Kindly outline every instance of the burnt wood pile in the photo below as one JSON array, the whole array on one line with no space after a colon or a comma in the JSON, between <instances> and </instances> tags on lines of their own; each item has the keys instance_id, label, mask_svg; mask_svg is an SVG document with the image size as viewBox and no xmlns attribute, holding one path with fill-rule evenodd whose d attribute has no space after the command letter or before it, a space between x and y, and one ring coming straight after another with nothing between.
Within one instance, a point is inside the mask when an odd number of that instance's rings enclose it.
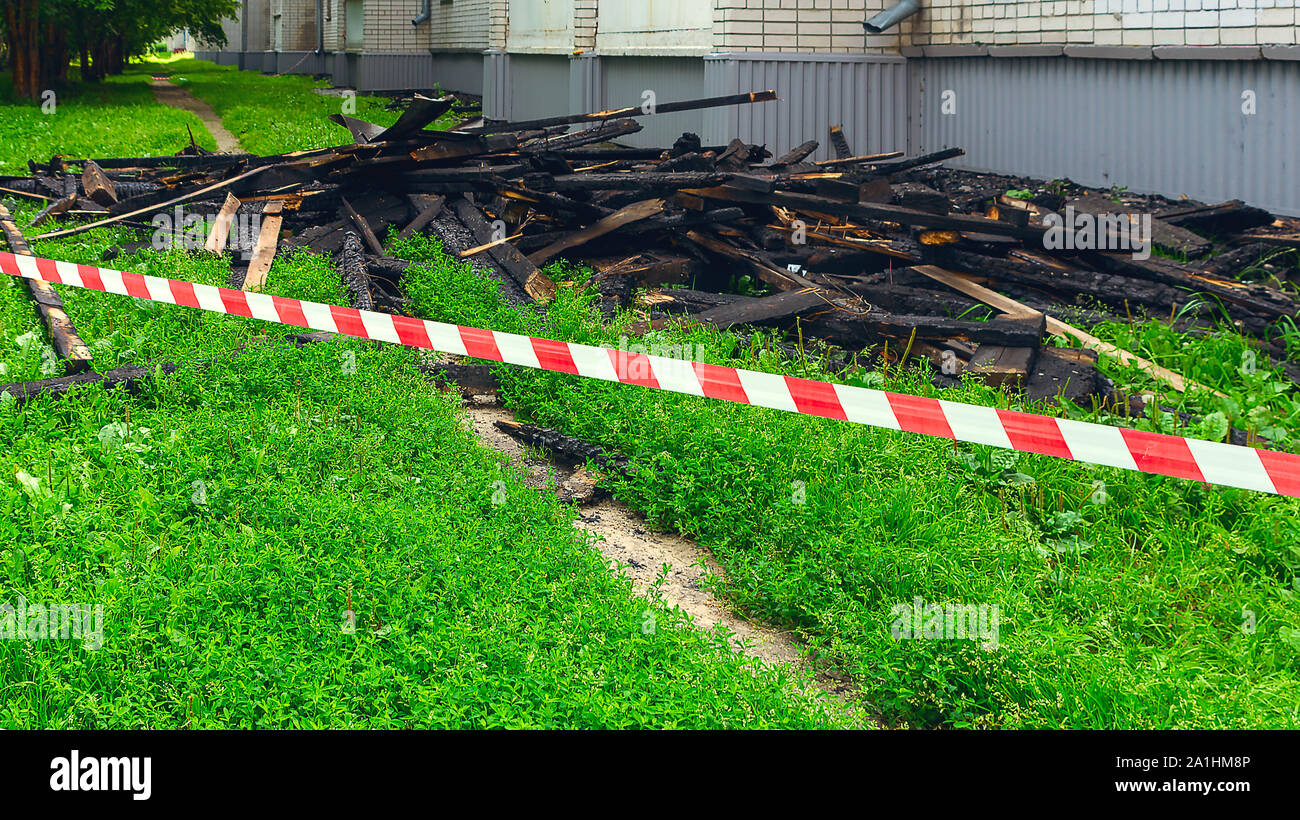
<instances>
[{"instance_id":1,"label":"burnt wood pile","mask_svg":"<svg viewBox=\"0 0 1300 820\"><path fill-rule=\"evenodd\" d=\"M738 139L710 146L689 132L662 150L620 147L617 141L641 130L643 116L727 105L762 104L777 98L771 91L510 123L470 120L442 132L426 127L451 109L456 100L417 95L389 128L337 114L330 118L351 135L351 144L271 156L210 154L192 145L174 157L33 160L29 176L0 178L0 195L42 200L43 207L27 234L69 236L104 224L131 224L147 232L137 247L156 244L160 223L185 242L191 216L201 224L191 248L230 257L232 287L262 289L275 256L297 247L334 255L356 306L405 312L401 279L406 262L387 255L381 242L391 232L436 234L447 251L502 281L507 297L517 304L544 306L559 290L544 268L562 258L590 271L584 284L597 288L608 316L621 309L639 311L638 333L689 320L724 329L745 325L775 328L805 351L814 339L839 349L820 351L832 361L927 358L936 364L936 381L950 385L965 371L1036 398L1117 402L1130 413L1130 398L1117 396L1095 368L1097 354L1124 357L1181 391L1195 386L1175 373L1108 346L1074 326L1104 319L1123 321L1154 315L1185 327L1217 317L1229 319L1266 355L1285 361L1276 326L1300 312L1294 293L1300 225L1236 201L1209 205L951 170L940 164L963 154L957 147L918 156L855 153L852 135L833 125L825 135L833 158L813 160L820 143L811 140L780 156ZM1149 224L1150 253L1124 247L1126 231Z\"/></svg>"}]
</instances>

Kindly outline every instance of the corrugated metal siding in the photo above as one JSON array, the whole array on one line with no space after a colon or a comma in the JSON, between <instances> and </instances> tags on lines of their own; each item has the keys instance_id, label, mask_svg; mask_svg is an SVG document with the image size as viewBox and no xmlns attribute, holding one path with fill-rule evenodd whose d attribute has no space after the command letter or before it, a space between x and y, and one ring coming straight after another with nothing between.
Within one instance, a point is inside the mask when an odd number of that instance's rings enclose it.
<instances>
[{"instance_id":1,"label":"corrugated metal siding","mask_svg":"<svg viewBox=\"0 0 1300 820\"><path fill-rule=\"evenodd\" d=\"M603 61L597 56L584 54L572 56L570 60L568 113L583 113L604 110L604 98Z\"/></svg>"},{"instance_id":2,"label":"corrugated metal siding","mask_svg":"<svg viewBox=\"0 0 1300 820\"><path fill-rule=\"evenodd\" d=\"M483 63L483 114L485 118L503 120L509 119L512 99L510 79L510 54L494 51L485 53Z\"/></svg>"},{"instance_id":3,"label":"corrugated metal siding","mask_svg":"<svg viewBox=\"0 0 1300 820\"><path fill-rule=\"evenodd\" d=\"M447 91L457 91L472 94L483 94L484 60L482 54L368 53L359 54L357 85L359 91L392 91L411 90L429 92L438 86Z\"/></svg>"},{"instance_id":4,"label":"corrugated metal siding","mask_svg":"<svg viewBox=\"0 0 1300 820\"><path fill-rule=\"evenodd\" d=\"M483 57L481 53L469 53L433 54L432 78L435 84L444 90L479 95L483 94Z\"/></svg>"},{"instance_id":5,"label":"corrugated metal siding","mask_svg":"<svg viewBox=\"0 0 1300 820\"><path fill-rule=\"evenodd\" d=\"M711 96L774 89L781 100L705 111L704 126L706 143L724 143L736 137L765 146L777 156L812 138L821 143L813 159L831 158L827 129L833 125L842 125L852 150L860 154L906 149L908 138L908 93L906 61L902 57L820 58L811 54L788 57L732 54L706 57L705 94Z\"/></svg>"},{"instance_id":6,"label":"corrugated metal siding","mask_svg":"<svg viewBox=\"0 0 1300 820\"><path fill-rule=\"evenodd\" d=\"M570 83L568 56L533 55L513 54L508 56L507 70L502 80L509 89L504 119L521 120L540 118L568 112ZM499 106L494 105L493 112L500 110ZM487 115L497 118L496 112Z\"/></svg>"},{"instance_id":7,"label":"corrugated metal siding","mask_svg":"<svg viewBox=\"0 0 1300 820\"><path fill-rule=\"evenodd\" d=\"M643 91L653 90L657 104L703 97L705 73L703 59L697 58L648 57L602 57L600 61L603 78L603 101L596 111L643 105ZM619 139L620 143L645 147L668 147L686 131L702 135L705 117L700 110L642 117L637 120L645 127L641 132Z\"/></svg>"},{"instance_id":8,"label":"corrugated metal siding","mask_svg":"<svg viewBox=\"0 0 1300 820\"><path fill-rule=\"evenodd\" d=\"M1300 64L1277 61L1140 61L1055 58L1017 59L962 58L914 61L918 120L913 151L922 152L954 146L966 149L966 156L950 165L1053 179L1066 177L1088 186L1126 186L1131 190L1214 201L1236 198L1282 214L1300 214L1300 186L1296 182L1297 160L1296 139L1300 132ZM944 89L956 93L957 113L944 116L940 107ZM1257 114L1242 114L1242 92L1249 89L1256 93Z\"/></svg>"},{"instance_id":9,"label":"corrugated metal siding","mask_svg":"<svg viewBox=\"0 0 1300 820\"><path fill-rule=\"evenodd\" d=\"M355 86L360 91L429 90L433 84L433 59L429 53L365 53L360 56L359 71Z\"/></svg>"},{"instance_id":10,"label":"corrugated metal siding","mask_svg":"<svg viewBox=\"0 0 1300 820\"><path fill-rule=\"evenodd\" d=\"M324 55L318 55L311 51L287 51L276 53L275 64L275 73L284 74L301 74L312 75L325 73L327 63Z\"/></svg>"}]
</instances>

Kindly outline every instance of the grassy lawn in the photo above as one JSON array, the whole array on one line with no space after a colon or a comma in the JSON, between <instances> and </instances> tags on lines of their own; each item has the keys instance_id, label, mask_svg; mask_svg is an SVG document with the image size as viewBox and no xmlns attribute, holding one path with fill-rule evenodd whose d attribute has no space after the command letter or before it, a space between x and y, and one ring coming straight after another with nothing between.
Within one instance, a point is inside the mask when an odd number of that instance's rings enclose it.
<instances>
[{"instance_id":1,"label":"grassy lawn","mask_svg":"<svg viewBox=\"0 0 1300 820\"><path fill-rule=\"evenodd\" d=\"M396 121L401 112L387 109L390 99L355 94L351 99L356 111L344 111L345 99L338 96L316 94L313 89L329 88L329 82L299 75L270 76L194 59L172 61L155 70L165 70L174 82L210 104L246 150L262 155L320 148L352 142L347 130L325 119L331 114L346 113L359 119L387 126ZM446 127L457 121L458 117L449 113L430 127Z\"/></svg>"},{"instance_id":2,"label":"grassy lawn","mask_svg":"<svg viewBox=\"0 0 1300 820\"><path fill-rule=\"evenodd\" d=\"M216 143L197 117L190 113L158 104L147 83L151 67L134 65L128 73L94 84L74 83L55 92L53 110L46 114L41 102L20 102L13 99L11 79L7 73L0 73L0 175L24 175L28 173L27 160L48 161L54 152L70 158L163 155L174 153L188 144L190 127L197 144L214 151Z\"/></svg>"},{"instance_id":3,"label":"grassy lawn","mask_svg":"<svg viewBox=\"0 0 1300 820\"><path fill-rule=\"evenodd\" d=\"M300 349L282 340L289 328L60 286L70 314L103 370L123 364L182 363L177 374L149 378L138 395L89 387L64 400L42 399L20 407L0 395L0 601L102 606L102 647L72 641L0 640L0 728L445 727L832 727L846 719L788 678L734 652L721 634L704 634L653 598L640 598L573 526L574 509L527 487L516 469L472 439L455 397L441 393L417 371L412 351L342 339ZM44 339L22 282L0 284L0 358L13 380L39 376ZM301 254L277 259L267 282L271 293L343 304L345 296L331 260ZM146 143L173 152L181 141L150 131L170 111L142 98L138 72L111 87L140 106L123 114L124 143L93 147L93 153L130 153ZM225 282L225 262L178 251L121 257L116 267L212 284ZM76 237L32 243L35 254L96 264L105 248L136 235L126 229L99 229ZM23 149L40 157L67 148L53 133ZM95 116L69 101L57 123ZM19 226L28 224L36 206L13 203ZM0 105L0 122L17 108Z\"/></svg>"},{"instance_id":4,"label":"grassy lawn","mask_svg":"<svg viewBox=\"0 0 1300 820\"><path fill-rule=\"evenodd\" d=\"M800 632L821 661L856 678L867 700L892 722L914 726L1074 728L1273 727L1300 725L1300 578L1300 501L896 433L804 416L501 366L506 397L521 413L537 422L615 448L654 468L617 482L616 494L662 527L693 537L719 557L732 583L718 590L742 610ZM399 242L393 253L425 263L407 271L408 289L425 317L616 347L629 319L603 328L594 322L588 295L570 295L549 308L545 321L521 316L499 303L493 285L474 278L428 239ZM894 640L892 608L920 596L926 603L998 605L1001 646L987 652L971 642ZM699 329L662 332L658 343L702 345L710 362L834 381L836 375L784 362L762 346L740 347L730 335ZM868 385L906 393L937 394L921 371L869 376ZM943 398L1006 407L1006 397L975 382ZM1210 384L1245 391L1257 376L1226 369ZM1153 417L1137 424L1152 430L1163 423Z\"/></svg>"},{"instance_id":5,"label":"grassy lawn","mask_svg":"<svg viewBox=\"0 0 1300 820\"><path fill-rule=\"evenodd\" d=\"M38 480L6 484L13 522L0 547L12 597L102 600L118 643L90 655L68 646L0 645L13 725L128 725L141 712L155 725L825 725L838 719L657 610L655 640L643 635L644 604L567 529L572 513L523 489L514 473L467 441L454 406L413 374L409 353L342 341L300 350L273 344L153 383L138 397L90 391L73 401L40 403L1 417L8 471ZM854 678L864 697L892 725L1021 728L1297 728L1300 718L1300 500L1280 498L535 371L499 367L506 400L526 418L622 451L653 468L613 483L614 493L662 528L691 535L716 555L731 582L714 586L740 611L798 631L816 662ZM1230 395L1230 400L1161 395L1204 418L1186 434L1219 439L1233 422L1296 449L1300 426L1294 394L1226 325L1193 336L1144 320L1090 330ZM541 318L516 312L427 237L395 244L392 253L419 262L407 271L407 291L426 318L617 347L630 319L601 324L587 294L568 291ZM344 142L343 130L322 120L341 103L310 91L315 83L174 60L173 79L210 103L251 151L287 151ZM275 329L241 320L63 288L72 316L104 366L218 352ZM710 362L934 396L923 371L835 375L721 332L668 329L647 342L699 345ZM895 640L893 607L914 601L999 607L998 648L963 641ZM329 263L300 256L278 261L269 281L278 293L339 303L343 296ZM10 367L39 368L40 351L22 351L24 293L0 289L0 318ZM223 266L178 253L130 259L131 270L209 282L224 278ZM53 258L92 262L113 236L101 231L34 249ZM1006 407L1004 394L971 382L943 398ZM389 124L397 114L358 97L356 117ZM1150 387L1141 374L1105 363L1121 386ZM1174 433L1169 413L1122 423ZM1036 410L1120 424L1083 407ZM350 591L356 631L339 629ZM494 481L504 481L508 503L493 506ZM193 502L194 482L204 481L206 504Z\"/></svg>"}]
</instances>

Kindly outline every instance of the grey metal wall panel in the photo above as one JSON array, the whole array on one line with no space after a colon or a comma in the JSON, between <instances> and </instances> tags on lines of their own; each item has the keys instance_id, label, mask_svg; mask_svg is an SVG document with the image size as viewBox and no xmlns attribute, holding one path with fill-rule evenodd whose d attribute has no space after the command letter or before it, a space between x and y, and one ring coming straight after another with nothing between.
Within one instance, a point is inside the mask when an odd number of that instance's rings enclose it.
<instances>
[{"instance_id":1,"label":"grey metal wall panel","mask_svg":"<svg viewBox=\"0 0 1300 820\"><path fill-rule=\"evenodd\" d=\"M360 91L427 90L432 87L432 56L427 54L383 53L362 53L360 57L355 87Z\"/></svg>"},{"instance_id":2,"label":"grey metal wall panel","mask_svg":"<svg viewBox=\"0 0 1300 820\"><path fill-rule=\"evenodd\" d=\"M345 52L336 52L327 57L327 70L331 77L332 84L336 87L351 87L353 82L353 74L352 67L356 61L356 56Z\"/></svg>"},{"instance_id":3,"label":"grey metal wall panel","mask_svg":"<svg viewBox=\"0 0 1300 820\"><path fill-rule=\"evenodd\" d=\"M313 75L327 72L327 61L325 55L318 55L312 51L287 51L275 53L275 74L286 74Z\"/></svg>"},{"instance_id":4,"label":"grey metal wall panel","mask_svg":"<svg viewBox=\"0 0 1300 820\"><path fill-rule=\"evenodd\" d=\"M573 55L570 60L568 113L583 113L604 110L604 95L603 60L597 56L592 54Z\"/></svg>"},{"instance_id":5,"label":"grey metal wall panel","mask_svg":"<svg viewBox=\"0 0 1300 820\"><path fill-rule=\"evenodd\" d=\"M512 89L510 77L511 54L499 51L488 51L483 55L483 114L485 118L503 120L509 120L512 106Z\"/></svg>"},{"instance_id":6,"label":"grey metal wall panel","mask_svg":"<svg viewBox=\"0 0 1300 820\"><path fill-rule=\"evenodd\" d=\"M510 54L507 58L507 71L503 79L508 89L508 95L505 100L507 113L500 118L515 120L540 118L567 112L569 100L569 56ZM488 116L497 117L496 113L484 112ZM494 112L500 109L494 106Z\"/></svg>"},{"instance_id":7,"label":"grey metal wall panel","mask_svg":"<svg viewBox=\"0 0 1300 820\"><path fill-rule=\"evenodd\" d=\"M733 54L706 57L706 93L713 96L771 89L777 92L780 101L747 105L705 112L706 142L723 143L735 137L767 146L776 156L813 138L821 143L813 158L824 159L833 156L827 137L831 125L842 125L853 152L861 154L907 149L909 102L906 59L893 57L795 54L787 55Z\"/></svg>"},{"instance_id":8,"label":"grey metal wall panel","mask_svg":"<svg viewBox=\"0 0 1300 820\"><path fill-rule=\"evenodd\" d=\"M968 153L953 166L1028 175L1047 179L1067 177L1088 186L1126 186L1131 190L1214 201L1237 198L1282 214L1300 214L1296 138L1300 133L1300 64L1280 61L1136 61L1056 58L972 59L916 60L919 94L915 107L919 118L917 152L957 146ZM944 91L952 91L957 107L954 115L940 112ZM1242 93L1255 92L1256 114L1242 114Z\"/></svg>"},{"instance_id":9,"label":"grey metal wall panel","mask_svg":"<svg viewBox=\"0 0 1300 820\"><path fill-rule=\"evenodd\" d=\"M445 90L477 95L483 95L483 64L484 58L480 52L471 53L434 53L433 58L432 77L435 84Z\"/></svg>"},{"instance_id":10,"label":"grey metal wall panel","mask_svg":"<svg viewBox=\"0 0 1300 820\"><path fill-rule=\"evenodd\" d=\"M247 18L245 22L241 16L241 24L245 26L246 38L241 47L245 52L263 52L270 48L270 37L269 33L270 13L268 0L247 0Z\"/></svg>"},{"instance_id":11,"label":"grey metal wall panel","mask_svg":"<svg viewBox=\"0 0 1300 820\"><path fill-rule=\"evenodd\" d=\"M657 104L703 97L705 69L703 59L696 57L600 57L600 71L603 88L602 102L599 107L591 110L604 110L643 105L643 92L653 90ZM668 147L686 131L702 135L704 128L704 115L700 110L642 117L638 121L645 127L641 132L619 139L620 143L644 147Z\"/></svg>"}]
</instances>

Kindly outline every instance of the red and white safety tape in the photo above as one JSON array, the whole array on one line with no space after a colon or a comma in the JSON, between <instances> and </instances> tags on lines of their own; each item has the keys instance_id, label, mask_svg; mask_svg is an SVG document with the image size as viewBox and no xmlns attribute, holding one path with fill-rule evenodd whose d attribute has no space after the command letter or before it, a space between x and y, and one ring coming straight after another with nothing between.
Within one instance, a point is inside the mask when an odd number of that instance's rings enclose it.
<instances>
[{"instance_id":1,"label":"red and white safety tape","mask_svg":"<svg viewBox=\"0 0 1300 820\"><path fill-rule=\"evenodd\" d=\"M70 263L0 252L0 271L12 275L283 324L597 379L853 422L878 427L1287 496L1300 497L1300 455L830 383L669 358L618 349L589 346L280 297Z\"/></svg>"}]
</instances>

